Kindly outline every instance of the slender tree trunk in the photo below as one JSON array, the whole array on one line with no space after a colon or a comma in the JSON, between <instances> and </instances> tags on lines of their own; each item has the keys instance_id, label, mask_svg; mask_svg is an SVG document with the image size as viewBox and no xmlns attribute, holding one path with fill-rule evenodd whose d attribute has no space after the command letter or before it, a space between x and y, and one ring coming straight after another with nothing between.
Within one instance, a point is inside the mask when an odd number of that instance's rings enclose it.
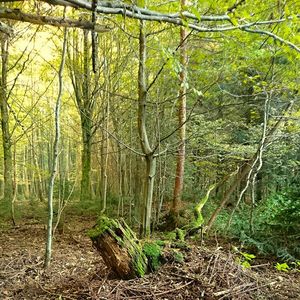
<instances>
[{"instance_id":1,"label":"slender tree trunk","mask_svg":"<svg viewBox=\"0 0 300 300\"><path fill-rule=\"evenodd\" d=\"M82 136L83 147L82 152L82 171L81 188L80 199L81 201L90 200L91 198L91 164L92 142L92 127L91 120L89 116L84 115L84 113L81 113Z\"/></svg>"},{"instance_id":2,"label":"slender tree trunk","mask_svg":"<svg viewBox=\"0 0 300 300\"><path fill-rule=\"evenodd\" d=\"M28 173L27 166L28 152L27 147L24 148L23 159L23 166L24 164L23 171L23 186L24 186L23 190L23 194L27 200L28 198L29 200L29 190Z\"/></svg>"},{"instance_id":3,"label":"slender tree trunk","mask_svg":"<svg viewBox=\"0 0 300 300\"><path fill-rule=\"evenodd\" d=\"M84 31L84 54L83 61L84 73L83 88L82 86L83 94L83 107L80 107L80 112L82 131L83 148L82 157L82 173L81 188L81 192L80 201L90 200L91 196L91 158L92 136L92 116L90 106L90 86L91 82L90 80L89 63L89 52L88 35L88 31Z\"/></svg>"},{"instance_id":4,"label":"slender tree trunk","mask_svg":"<svg viewBox=\"0 0 300 300\"><path fill-rule=\"evenodd\" d=\"M67 39L67 29L64 30L64 35L63 48L61 62L58 74L59 84L59 88L58 95L56 103L55 112L55 136L53 146L53 158L51 174L49 182L48 201L48 212L47 235L47 239L45 257L45 261L44 265L46 269L51 262L52 246L52 237L53 231L52 233L53 223L53 195L55 178L57 173L58 159L59 152L60 132L60 114L61 100L63 85L63 79L62 77L65 60L66 49Z\"/></svg>"},{"instance_id":5,"label":"slender tree trunk","mask_svg":"<svg viewBox=\"0 0 300 300\"><path fill-rule=\"evenodd\" d=\"M34 168L33 175L32 177L35 183L36 181L36 184L35 184L37 191L37 195L38 199L42 202L44 201L43 182L42 177L40 170L40 166L38 158L37 149L40 150L39 147L35 147L35 141L38 140L39 140L38 132L38 130L36 135L34 131L33 130L31 137L26 134L27 137L29 142L30 142L32 157Z\"/></svg>"},{"instance_id":6,"label":"slender tree trunk","mask_svg":"<svg viewBox=\"0 0 300 300\"><path fill-rule=\"evenodd\" d=\"M147 97L146 74L146 36L144 32L144 22L140 20L139 48L139 59L138 82L138 129L141 146L145 159L146 163L145 182L143 200L141 207L140 236L150 236L151 228L151 218L153 195L154 182L156 169L156 157L151 149L148 137L146 126L146 117Z\"/></svg>"},{"instance_id":7,"label":"slender tree trunk","mask_svg":"<svg viewBox=\"0 0 300 300\"><path fill-rule=\"evenodd\" d=\"M35 150L34 145L32 145L33 149L33 156L35 167L37 179L37 187L38 197L41 202L45 201L44 200L43 182L41 172L43 169L42 161L40 159L40 163L37 154ZM43 155L41 145L39 146L41 147L37 147L38 150L40 155L42 156ZM37 132L39 136L40 135L40 131L38 130ZM38 139L39 139L38 135L37 138Z\"/></svg>"},{"instance_id":8,"label":"slender tree trunk","mask_svg":"<svg viewBox=\"0 0 300 300\"><path fill-rule=\"evenodd\" d=\"M173 200L171 210L171 214L174 228L178 226L178 216L181 199L182 195L183 187L184 174L185 156L185 149L186 127L185 123L186 121L186 93L187 71L187 65L188 61L187 52L187 31L184 27L180 27L180 42L181 46L180 51L180 60L182 69L179 74L180 84L178 100L178 119L180 128L179 131L179 145L177 155L177 160L175 182L173 194ZM186 5L186 0L181 0L181 9L183 10Z\"/></svg>"},{"instance_id":9,"label":"slender tree trunk","mask_svg":"<svg viewBox=\"0 0 300 300\"><path fill-rule=\"evenodd\" d=\"M16 143L14 143L13 156L13 196L11 204L11 215L12 221L14 226L16 226L15 209L15 202L17 195L18 190L17 175L16 158Z\"/></svg>"},{"instance_id":10,"label":"slender tree trunk","mask_svg":"<svg viewBox=\"0 0 300 300\"><path fill-rule=\"evenodd\" d=\"M103 135L105 142L106 147L105 148L104 158L103 171L103 201L102 212L103 214L106 210L107 204L107 199L108 179L108 173L107 175L108 168L109 148L109 125L110 119L109 117L110 113L109 96L107 99L106 116L106 120L105 131L103 134Z\"/></svg>"},{"instance_id":11,"label":"slender tree trunk","mask_svg":"<svg viewBox=\"0 0 300 300\"><path fill-rule=\"evenodd\" d=\"M163 160L163 164L162 168L163 168L161 175L160 181L161 187L161 189L158 200L158 206L157 211L156 222L158 225L163 203L165 194L166 186L166 180L167 162L167 152L165 152L165 155Z\"/></svg>"},{"instance_id":12,"label":"slender tree trunk","mask_svg":"<svg viewBox=\"0 0 300 300\"><path fill-rule=\"evenodd\" d=\"M13 169L12 144L10 131L9 126L9 113L7 100L7 78L8 56L8 38L5 34L1 34L1 70L0 95L1 124L2 134L2 141L4 161L4 201L7 206L10 207L13 197Z\"/></svg>"},{"instance_id":13,"label":"slender tree trunk","mask_svg":"<svg viewBox=\"0 0 300 300\"><path fill-rule=\"evenodd\" d=\"M119 197L118 206L118 216L124 216L124 200L123 196L125 193L123 192L124 188L123 174L122 169L122 161L123 163L121 148L119 144L118 146L118 158L117 160L118 164L117 163L118 169L118 193Z\"/></svg>"},{"instance_id":14,"label":"slender tree trunk","mask_svg":"<svg viewBox=\"0 0 300 300\"><path fill-rule=\"evenodd\" d=\"M144 190L144 196L143 219L143 230L142 235L146 237L149 237L151 232L151 220L153 197L154 183L155 179L156 167L156 157L153 155L149 155L145 157L146 163L146 180Z\"/></svg>"}]
</instances>

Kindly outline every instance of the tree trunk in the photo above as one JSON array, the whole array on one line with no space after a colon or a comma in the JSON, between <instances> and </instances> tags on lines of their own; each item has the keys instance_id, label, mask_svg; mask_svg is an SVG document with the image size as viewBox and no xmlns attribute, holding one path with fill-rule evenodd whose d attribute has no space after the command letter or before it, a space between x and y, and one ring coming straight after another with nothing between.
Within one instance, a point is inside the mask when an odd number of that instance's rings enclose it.
<instances>
[{"instance_id":1,"label":"tree trunk","mask_svg":"<svg viewBox=\"0 0 300 300\"><path fill-rule=\"evenodd\" d=\"M211 216L209 220L207 225L206 232L209 232L216 218L222 209L228 201L230 198L232 194L243 179L246 177L250 170L254 159L251 159L242 169L242 171L237 178L225 192L222 200L218 207L215 210Z\"/></svg>"},{"instance_id":2,"label":"tree trunk","mask_svg":"<svg viewBox=\"0 0 300 300\"><path fill-rule=\"evenodd\" d=\"M103 180L102 184L103 192L102 211L100 212L104 213L106 211L107 205L107 199L108 179L108 168L109 148L109 124L110 120L109 116L110 112L109 97L107 99L106 115L106 119L105 130L103 130L103 139L105 142L105 148L103 147L105 150L105 153L103 153L104 157L102 158L104 159L103 164ZM103 144L104 146L104 141Z\"/></svg>"},{"instance_id":3,"label":"tree trunk","mask_svg":"<svg viewBox=\"0 0 300 300\"><path fill-rule=\"evenodd\" d=\"M154 155L150 155L145 157L146 163L146 172L145 177L146 179L144 189L144 193L143 198L144 200L141 206L142 211L141 212L142 222L142 226L140 230L140 235L142 236L149 237L151 232L151 215L152 211L153 195L155 177L156 169L156 158Z\"/></svg>"},{"instance_id":4,"label":"tree trunk","mask_svg":"<svg viewBox=\"0 0 300 300\"><path fill-rule=\"evenodd\" d=\"M175 182L173 194L173 200L171 209L170 214L174 228L178 227L178 217L183 188L184 173L185 157L185 148L186 124L185 126L186 118L186 92L187 70L187 65L188 61L187 54L187 31L184 27L180 27L180 42L181 46L180 51L180 61L182 69L179 75L180 80L180 84L178 100L178 119L180 128L179 131L179 144L177 156L177 160ZM181 0L181 10L185 9L186 4L186 0Z\"/></svg>"},{"instance_id":5,"label":"tree trunk","mask_svg":"<svg viewBox=\"0 0 300 300\"><path fill-rule=\"evenodd\" d=\"M80 53L78 37L73 34L73 43L71 49L72 53L69 53L69 70L73 87L74 89L75 97L81 121L82 140L81 171L81 182L80 199L81 201L90 200L92 196L91 175L92 144L93 136L95 132L93 128L93 121L95 102L95 95L93 92L93 87L99 79L98 74L94 79L95 82L92 82L90 67L90 47L88 39L88 31L84 30L83 35L83 53Z\"/></svg>"},{"instance_id":6,"label":"tree trunk","mask_svg":"<svg viewBox=\"0 0 300 300\"><path fill-rule=\"evenodd\" d=\"M147 92L146 79L146 36L144 32L144 23L142 20L140 23L139 46L139 59L138 82L138 129L141 146L146 162L145 183L143 199L141 205L141 211L140 234L142 237L150 235L151 229L151 218L153 195L154 182L156 169L156 157L153 150L150 145L147 132L146 123Z\"/></svg>"},{"instance_id":7,"label":"tree trunk","mask_svg":"<svg viewBox=\"0 0 300 300\"><path fill-rule=\"evenodd\" d=\"M81 113L82 138L83 147L82 152L82 170L81 187L80 200L83 201L87 200L91 200L91 168L92 134L92 126L90 116L83 113Z\"/></svg>"},{"instance_id":8,"label":"tree trunk","mask_svg":"<svg viewBox=\"0 0 300 300\"><path fill-rule=\"evenodd\" d=\"M4 164L4 200L6 207L10 207L13 197L13 169L12 144L11 136L9 126L9 115L7 99L7 77L8 55L8 39L6 35L2 33L1 38L1 71L2 73L0 85L0 101L1 117L2 139L3 150Z\"/></svg>"},{"instance_id":9,"label":"tree trunk","mask_svg":"<svg viewBox=\"0 0 300 300\"><path fill-rule=\"evenodd\" d=\"M64 65L65 61L66 48L67 38L67 29L65 29L64 32L63 48L61 62L58 74L59 85L59 89L56 103L55 112L55 136L53 146L53 155L52 168L50 177L49 181L48 200L48 211L47 234L47 241L46 246L44 267L47 268L51 262L52 246L52 237L53 231L52 233L53 223L53 197L55 178L57 173L58 159L59 152L60 132L60 116L61 100L63 85L63 77L62 79Z\"/></svg>"},{"instance_id":10,"label":"tree trunk","mask_svg":"<svg viewBox=\"0 0 300 300\"><path fill-rule=\"evenodd\" d=\"M131 279L137 277L142 277L147 271L147 259L142 250L142 248L138 242L136 236L124 221L120 222L106 217L100 217L93 229L90 230L88 234L92 240L93 244L99 252L107 266L122 279Z\"/></svg>"}]
</instances>

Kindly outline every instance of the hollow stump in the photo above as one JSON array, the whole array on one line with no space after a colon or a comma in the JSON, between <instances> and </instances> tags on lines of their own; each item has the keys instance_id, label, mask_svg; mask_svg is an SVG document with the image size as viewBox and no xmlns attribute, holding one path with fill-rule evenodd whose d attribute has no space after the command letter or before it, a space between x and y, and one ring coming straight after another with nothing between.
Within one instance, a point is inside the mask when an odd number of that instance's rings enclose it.
<instances>
[{"instance_id":1,"label":"hollow stump","mask_svg":"<svg viewBox=\"0 0 300 300\"><path fill-rule=\"evenodd\" d=\"M98 250L105 263L116 275L122 279L131 279L137 277L142 277L147 271L147 266L148 262L140 244L134 233L125 222L124 219L120 221L103 216L97 220L97 224L90 230L88 234L97 250Z\"/></svg>"}]
</instances>

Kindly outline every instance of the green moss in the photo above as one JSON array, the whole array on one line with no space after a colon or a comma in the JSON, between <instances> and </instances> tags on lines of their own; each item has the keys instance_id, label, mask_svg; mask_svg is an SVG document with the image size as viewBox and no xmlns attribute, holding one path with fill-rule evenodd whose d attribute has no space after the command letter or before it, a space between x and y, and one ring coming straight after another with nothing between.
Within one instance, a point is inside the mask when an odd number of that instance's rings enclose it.
<instances>
[{"instance_id":1,"label":"green moss","mask_svg":"<svg viewBox=\"0 0 300 300\"><path fill-rule=\"evenodd\" d=\"M95 226L91 229L88 231L87 235L92 239L96 238L101 235L108 230L112 231L114 229L118 227L118 222L113 219L111 219L105 216L102 216L98 218L98 219Z\"/></svg>"},{"instance_id":2,"label":"green moss","mask_svg":"<svg viewBox=\"0 0 300 300\"><path fill-rule=\"evenodd\" d=\"M160 267L161 263L162 255L161 248L157 243L153 242L146 242L143 247L143 251L148 259L148 264L149 268L153 271L155 271Z\"/></svg>"},{"instance_id":3,"label":"green moss","mask_svg":"<svg viewBox=\"0 0 300 300\"><path fill-rule=\"evenodd\" d=\"M164 236L166 240L172 241L176 240L176 232L174 231L170 231L172 232L167 232Z\"/></svg>"},{"instance_id":4,"label":"green moss","mask_svg":"<svg viewBox=\"0 0 300 300\"><path fill-rule=\"evenodd\" d=\"M179 249L187 251L190 250L191 247L185 242L183 241L176 241L178 242L173 242L171 246L174 248L179 248Z\"/></svg>"},{"instance_id":5,"label":"green moss","mask_svg":"<svg viewBox=\"0 0 300 300\"><path fill-rule=\"evenodd\" d=\"M167 244L167 242L163 240L156 240L155 242L158 246L163 247L165 247Z\"/></svg>"},{"instance_id":6,"label":"green moss","mask_svg":"<svg viewBox=\"0 0 300 300\"><path fill-rule=\"evenodd\" d=\"M139 254L134 256L132 262L133 260L133 268L135 271L138 277L143 277L147 271L147 265L148 259L143 256L144 254L145 253L141 252Z\"/></svg>"},{"instance_id":7,"label":"green moss","mask_svg":"<svg viewBox=\"0 0 300 300\"><path fill-rule=\"evenodd\" d=\"M176 228L175 233L176 231L176 237L179 241L183 242L185 239L186 231L182 229Z\"/></svg>"},{"instance_id":8,"label":"green moss","mask_svg":"<svg viewBox=\"0 0 300 300\"><path fill-rule=\"evenodd\" d=\"M148 261L146 256L135 234L126 223L124 220L119 220L111 219L105 216L102 216L98 218L95 226L90 230L88 231L88 235L95 243L101 235L107 232L110 236L112 236L122 250L127 252L127 253L131 258L131 266L133 270L132 274L129 275L129 277L133 278L137 276L140 277L144 276L147 271Z\"/></svg>"},{"instance_id":9,"label":"green moss","mask_svg":"<svg viewBox=\"0 0 300 300\"><path fill-rule=\"evenodd\" d=\"M174 250L173 251L173 257L175 262L182 263L184 262L184 256L180 251Z\"/></svg>"}]
</instances>

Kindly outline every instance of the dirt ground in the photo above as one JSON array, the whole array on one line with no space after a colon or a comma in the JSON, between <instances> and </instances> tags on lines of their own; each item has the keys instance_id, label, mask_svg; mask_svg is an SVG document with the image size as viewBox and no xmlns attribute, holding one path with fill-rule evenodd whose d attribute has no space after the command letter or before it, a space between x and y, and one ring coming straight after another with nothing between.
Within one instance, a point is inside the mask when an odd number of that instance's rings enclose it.
<instances>
[{"instance_id":1,"label":"dirt ground","mask_svg":"<svg viewBox=\"0 0 300 300\"><path fill-rule=\"evenodd\" d=\"M286 299L300 299L300 271L280 272L274 268L274 262L255 261L250 269L245 270L236 262L236 258L228 249L228 245L222 245L217 241L206 242L202 247L194 245L186 251L184 263L169 262L163 266L156 272L147 275L143 278L125 281L117 279L104 264L99 254L94 249L85 231L94 224L89 219L77 218L76 222L69 223L63 235L57 234L54 241L53 260L50 268L45 271L43 265L45 242L45 227L37 223L31 222L15 228L7 228L0 231L0 300L17 299L112 299L159 299L163 300L184 299L196 300L201 299L269 299L277 300Z\"/></svg>"}]
</instances>

